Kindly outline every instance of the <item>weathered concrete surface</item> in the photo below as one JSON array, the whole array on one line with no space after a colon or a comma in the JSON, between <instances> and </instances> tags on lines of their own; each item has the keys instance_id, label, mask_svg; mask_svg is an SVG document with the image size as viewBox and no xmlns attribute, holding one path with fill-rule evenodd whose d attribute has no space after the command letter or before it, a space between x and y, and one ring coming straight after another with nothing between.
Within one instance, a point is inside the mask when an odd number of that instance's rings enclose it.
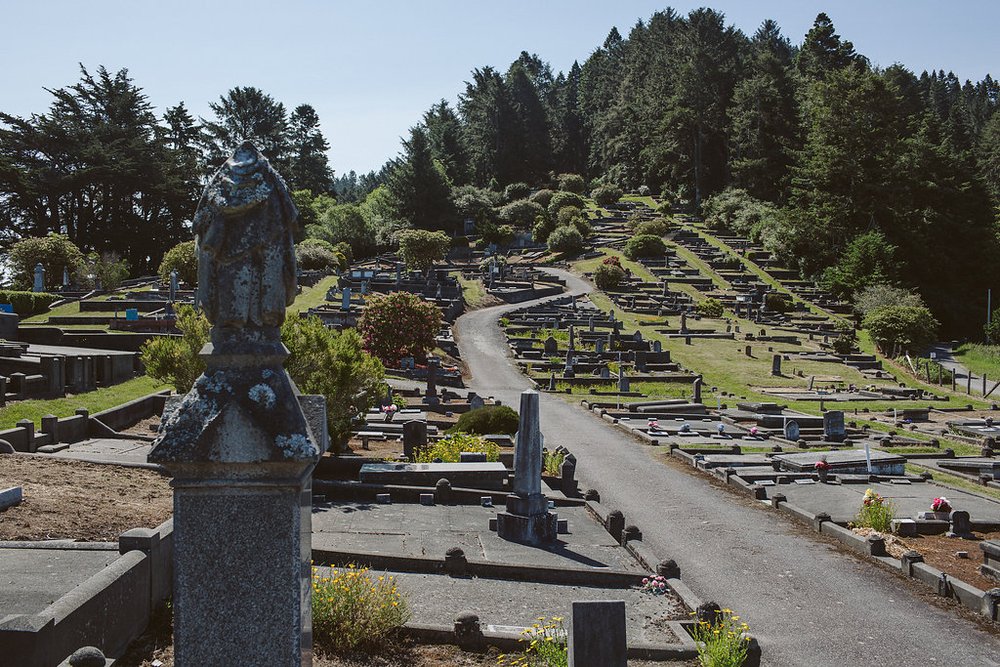
<instances>
[{"instance_id":1,"label":"weathered concrete surface","mask_svg":"<svg viewBox=\"0 0 1000 667\"><path fill-rule=\"evenodd\" d=\"M644 541L657 552L678 562L683 579L696 594L737 609L760 639L768 665L800 666L889 664L1000 665L1000 640L957 612L928 603L926 588L850 556L783 517L742 497L723 496L726 492L678 465L664 465L655 460L663 451L637 442L590 413L547 394L542 397L541 427L549 447L565 443L578 457L577 475L583 487L600 487L603 503L620 509L644 531ZM512 364L496 321L502 314L525 304L472 311L457 320L455 331L462 355L474 377L470 389L511 404L529 383ZM590 291L590 284L559 270L573 295Z\"/></svg>"},{"instance_id":2,"label":"weathered concrete surface","mask_svg":"<svg viewBox=\"0 0 1000 667\"><path fill-rule=\"evenodd\" d=\"M68 592L75 588L119 557L118 550L48 549L12 549L2 548L0 552L0 619L11 614L37 614Z\"/></svg>"},{"instance_id":3,"label":"weathered concrete surface","mask_svg":"<svg viewBox=\"0 0 1000 667\"><path fill-rule=\"evenodd\" d=\"M374 505L350 503L324 503L313 508L312 548L373 553L413 557L443 558L449 547L460 546L469 560L560 567L592 567L642 573L642 568L583 507L561 507L554 510L560 518L568 519L570 532L558 536L559 542L547 548L521 544L504 540L488 529L489 522L502 508L439 505L430 507L410 504Z\"/></svg>"}]
</instances>

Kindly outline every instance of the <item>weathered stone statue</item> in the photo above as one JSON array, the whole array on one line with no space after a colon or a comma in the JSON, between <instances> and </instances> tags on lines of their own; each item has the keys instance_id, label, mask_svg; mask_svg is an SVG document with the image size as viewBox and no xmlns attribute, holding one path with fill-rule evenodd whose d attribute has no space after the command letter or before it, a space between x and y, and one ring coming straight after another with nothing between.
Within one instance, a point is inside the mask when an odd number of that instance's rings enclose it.
<instances>
[{"instance_id":1,"label":"weathered stone statue","mask_svg":"<svg viewBox=\"0 0 1000 667\"><path fill-rule=\"evenodd\" d=\"M199 263L198 301L212 324L211 341L200 351L207 367L188 394L162 417L161 433L147 459L165 466L174 478L174 638L176 667L234 664L306 667L311 664L310 588L309 579L311 516L310 473L326 444L324 397L300 397L282 365L289 352L280 341L280 326L296 292L293 242L298 232L297 213L282 179L253 145L246 143L221 167L206 190L194 219ZM252 595L235 595L252 580Z\"/></svg>"},{"instance_id":2,"label":"weathered stone statue","mask_svg":"<svg viewBox=\"0 0 1000 667\"><path fill-rule=\"evenodd\" d=\"M297 210L281 177L255 147L248 142L240 146L215 175L204 193L193 221L199 266L197 301L213 325L212 342L216 347L242 343L274 342L279 339L278 329L284 320L286 308L296 296L296 273L294 243L302 237Z\"/></svg>"}]
</instances>

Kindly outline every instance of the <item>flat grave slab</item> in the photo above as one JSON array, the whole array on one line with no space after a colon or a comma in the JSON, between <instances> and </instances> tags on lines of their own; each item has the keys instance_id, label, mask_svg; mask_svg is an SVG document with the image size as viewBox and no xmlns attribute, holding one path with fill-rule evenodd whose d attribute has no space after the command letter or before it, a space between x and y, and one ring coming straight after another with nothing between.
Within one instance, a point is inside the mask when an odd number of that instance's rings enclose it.
<instances>
[{"instance_id":1,"label":"flat grave slab","mask_svg":"<svg viewBox=\"0 0 1000 667\"><path fill-rule=\"evenodd\" d=\"M1000 503L992 500L961 491L949 489L930 483L913 483L905 485L880 482L863 484L816 484L805 486L793 484L779 484L766 487L767 499L778 493L784 494L788 502L812 513L827 512L836 522L844 522L853 520L861 506L865 491L870 488L893 502L896 507L896 518L907 518L916 519L920 512L929 511L933 498L945 495L954 509L968 511L972 521L1000 521Z\"/></svg>"},{"instance_id":2,"label":"flat grave slab","mask_svg":"<svg viewBox=\"0 0 1000 667\"><path fill-rule=\"evenodd\" d=\"M117 550L108 550L17 548L0 548L0 619L13 614L36 614L120 557Z\"/></svg>"},{"instance_id":3,"label":"flat grave slab","mask_svg":"<svg viewBox=\"0 0 1000 667\"><path fill-rule=\"evenodd\" d=\"M446 551L453 546L462 547L469 561L510 563L558 567L609 569L640 573L644 571L627 550L617 544L602 526L596 522L584 507L561 507L551 510L569 522L569 533L559 535L559 542L547 549L505 541L489 530L489 522L503 507L486 508L474 505L447 505L425 506L413 504L372 505L349 502L315 504L313 511L313 548L416 557L443 558Z\"/></svg>"},{"instance_id":4,"label":"flat grave slab","mask_svg":"<svg viewBox=\"0 0 1000 667\"><path fill-rule=\"evenodd\" d=\"M774 471L770 466L770 459L762 454L735 455L717 454L707 454L701 461L700 466L706 469L723 467L722 468L732 467L737 468L762 466L766 466L770 470Z\"/></svg>"},{"instance_id":5,"label":"flat grave slab","mask_svg":"<svg viewBox=\"0 0 1000 667\"><path fill-rule=\"evenodd\" d=\"M88 462L113 463L147 464L147 456L153 445L148 441L123 438L99 438L82 441L49 455L53 457L79 460Z\"/></svg>"},{"instance_id":6,"label":"flat grave slab","mask_svg":"<svg viewBox=\"0 0 1000 667\"><path fill-rule=\"evenodd\" d=\"M840 450L838 451L815 451L799 453L785 453L775 454L772 458L781 462L784 469L799 472L813 472L815 463L824 456L833 473L850 474L864 474L868 472L865 454L863 450ZM905 457L880 450L871 450L870 455L872 466L872 470L875 474L892 475L903 475L906 461Z\"/></svg>"},{"instance_id":7,"label":"flat grave slab","mask_svg":"<svg viewBox=\"0 0 1000 667\"><path fill-rule=\"evenodd\" d=\"M629 644L676 644L678 639L666 622L688 620L687 613L675 595L654 596L634 588L613 588L533 583L494 579L390 572L397 580L399 589L406 594L415 620L421 623L451 626L457 614L466 610L476 613L484 630L488 625L499 626L494 630L518 632L514 628L530 627L540 617L560 616L568 627L572 601L591 600L624 600L626 604L626 636Z\"/></svg>"}]
</instances>

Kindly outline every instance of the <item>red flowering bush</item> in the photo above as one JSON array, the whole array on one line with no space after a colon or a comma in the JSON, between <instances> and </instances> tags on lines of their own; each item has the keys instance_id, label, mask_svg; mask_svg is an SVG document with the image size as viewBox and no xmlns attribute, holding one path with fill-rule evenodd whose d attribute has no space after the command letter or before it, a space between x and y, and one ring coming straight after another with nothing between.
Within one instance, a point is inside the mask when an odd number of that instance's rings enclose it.
<instances>
[{"instance_id":1,"label":"red flowering bush","mask_svg":"<svg viewBox=\"0 0 1000 667\"><path fill-rule=\"evenodd\" d=\"M404 292L393 292L387 295L372 295L358 322L357 328L362 337L364 349L390 367L397 367L400 359L407 356L412 356L422 361L428 351L434 347L434 339L440 328L441 314L439 308L416 295Z\"/></svg>"},{"instance_id":2,"label":"red flowering bush","mask_svg":"<svg viewBox=\"0 0 1000 667\"><path fill-rule=\"evenodd\" d=\"M603 259L602 264L605 265L612 265L616 266L621 267L621 263L620 258L616 255L609 255Z\"/></svg>"}]
</instances>

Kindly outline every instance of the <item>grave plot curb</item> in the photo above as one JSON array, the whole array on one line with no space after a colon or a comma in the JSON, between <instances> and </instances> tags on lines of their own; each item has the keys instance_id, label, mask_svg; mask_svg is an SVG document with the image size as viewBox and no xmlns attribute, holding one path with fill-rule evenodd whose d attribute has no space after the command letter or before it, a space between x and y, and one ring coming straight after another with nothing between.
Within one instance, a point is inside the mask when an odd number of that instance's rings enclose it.
<instances>
[{"instance_id":1,"label":"grave plot curb","mask_svg":"<svg viewBox=\"0 0 1000 667\"><path fill-rule=\"evenodd\" d=\"M781 494L776 494L769 504L776 509L800 521L810 524L816 532L833 537L845 546L902 575L922 582L935 589L939 596L955 600L964 607L993 621L1000 621L1000 587L984 591L922 562L918 552L913 552L919 560L905 556L899 559L886 554L883 541L859 536L849 529L833 522L826 513L814 514L787 502Z\"/></svg>"},{"instance_id":2,"label":"grave plot curb","mask_svg":"<svg viewBox=\"0 0 1000 667\"><path fill-rule=\"evenodd\" d=\"M521 651L526 647L521 635L487 629L479 631L471 637L466 636L447 626L442 625L407 623L402 628L403 634L415 640L425 643L457 645L464 648L482 648L490 646L506 651ZM659 645L644 643L632 644L627 647L627 657L631 659L667 661L687 660L697 657L697 645L684 628L685 622L668 620L667 624L677 637L679 646Z\"/></svg>"}]
</instances>

